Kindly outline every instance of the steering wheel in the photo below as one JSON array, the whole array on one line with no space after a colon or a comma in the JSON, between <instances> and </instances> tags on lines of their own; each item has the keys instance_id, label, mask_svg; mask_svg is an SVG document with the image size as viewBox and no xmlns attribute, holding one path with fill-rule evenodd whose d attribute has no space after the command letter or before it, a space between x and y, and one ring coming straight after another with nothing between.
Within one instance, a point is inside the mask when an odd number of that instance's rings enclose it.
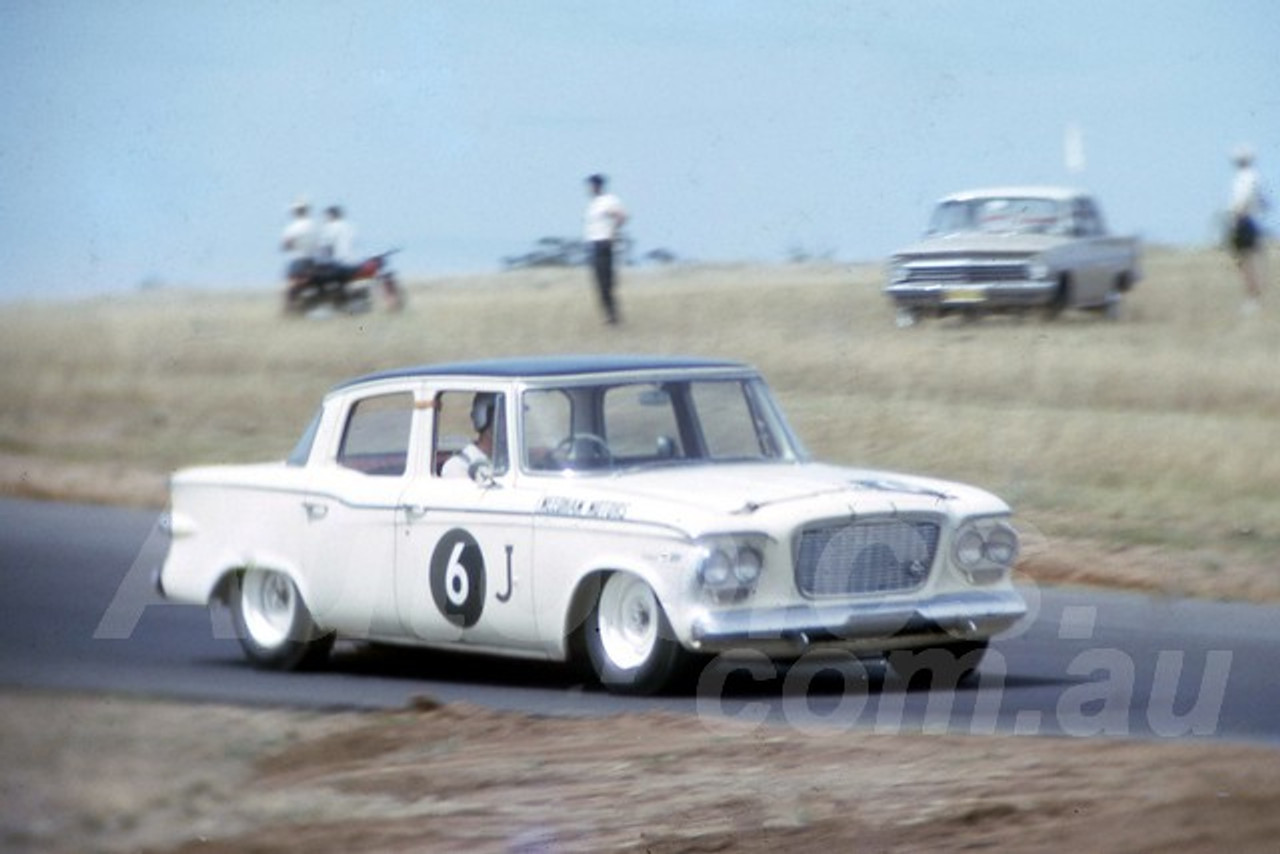
<instances>
[{"instance_id":1,"label":"steering wheel","mask_svg":"<svg viewBox=\"0 0 1280 854\"><path fill-rule=\"evenodd\" d=\"M598 435L586 432L580 432L569 436L558 443L551 453L553 459L563 468L576 468L580 462L588 467L602 463L612 465L614 457L606 441Z\"/></svg>"}]
</instances>

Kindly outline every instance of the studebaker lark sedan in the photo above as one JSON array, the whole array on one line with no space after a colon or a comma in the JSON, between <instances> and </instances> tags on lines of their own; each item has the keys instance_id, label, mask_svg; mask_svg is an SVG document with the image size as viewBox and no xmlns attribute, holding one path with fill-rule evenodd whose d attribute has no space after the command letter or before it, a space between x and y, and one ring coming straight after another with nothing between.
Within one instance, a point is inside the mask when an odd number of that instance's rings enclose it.
<instances>
[{"instance_id":1,"label":"studebaker lark sedan","mask_svg":"<svg viewBox=\"0 0 1280 854\"><path fill-rule=\"evenodd\" d=\"M246 656L260 666L288 669L320 665L338 638L584 663L610 691L656 693L718 653L747 650L785 662L815 650L842 650L861 657L912 649L947 651L958 679L973 673L992 636L1013 624L1027 609L1009 577L1019 549L1007 504L981 489L940 480L830 465L810 460L756 369L733 361L641 356L569 356L483 361L391 370L345 382L331 390L288 459L271 463L190 468L172 476L169 551L156 579L161 593L173 601L229 605Z\"/></svg>"}]
</instances>

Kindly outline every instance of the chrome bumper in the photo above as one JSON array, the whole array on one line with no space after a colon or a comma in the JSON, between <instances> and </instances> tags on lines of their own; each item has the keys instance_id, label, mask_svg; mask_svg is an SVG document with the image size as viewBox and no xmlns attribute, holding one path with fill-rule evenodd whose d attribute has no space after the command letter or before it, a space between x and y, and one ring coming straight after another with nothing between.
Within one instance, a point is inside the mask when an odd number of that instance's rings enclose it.
<instances>
[{"instance_id":1,"label":"chrome bumper","mask_svg":"<svg viewBox=\"0 0 1280 854\"><path fill-rule=\"evenodd\" d=\"M1044 304L1051 300L1058 288L1054 281L1027 280L986 283L961 284L917 282L890 285L883 291L900 306L920 308L974 309L987 308L993 309L1036 306Z\"/></svg>"},{"instance_id":2,"label":"chrome bumper","mask_svg":"<svg viewBox=\"0 0 1280 854\"><path fill-rule=\"evenodd\" d=\"M835 605L804 605L773 609L752 609L700 614L691 624L691 636L696 649L712 651L741 647L786 645L800 652L817 645L859 645L869 641L901 641L915 637L948 636L959 639L988 637L1010 627L1027 612L1026 602L1014 590L947 594L916 602L875 602Z\"/></svg>"}]
</instances>

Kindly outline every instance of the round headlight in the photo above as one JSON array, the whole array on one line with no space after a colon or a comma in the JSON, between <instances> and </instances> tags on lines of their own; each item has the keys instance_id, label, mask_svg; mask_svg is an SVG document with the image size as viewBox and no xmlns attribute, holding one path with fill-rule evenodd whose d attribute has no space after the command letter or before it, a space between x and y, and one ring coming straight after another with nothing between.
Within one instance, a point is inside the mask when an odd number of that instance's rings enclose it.
<instances>
[{"instance_id":1,"label":"round headlight","mask_svg":"<svg viewBox=\"0 0 1280 854\"><path fill-rule=\"evenodd\" d=\"M707 556L702 565L700 571L702 582L709 587L722 587L729 583L733 572L733 564L728 554L720 549L715 549Z\"/></svg>"},{"instance_id":2,"label":"round headlight","mask_svg":"<svg viewBox=\"0 0 1280 854\"><path fill-rule=\"evenodd\" d=\"M969 569L976 567L982 562L985 552L985 542L980 532L975 528L970 527L962 531L957 540L954 551L957 562L964 568Z\"/></svg>"},{"instance_id":3,"label":"round headlight","mask_svg":"<svg viewBox=\"0 0 1280 854\"><path fill-rule=\"evenodd\" d=\"M1012 566L1016 561L1019 549L1019 542L1016 532L1008 526L999 525L987 534L986 541L985 553L988 560L1002 566Z\"/></svg>"},{"instance_id":4,"label":"round headlight","mask_svg":"<svg viewBox=\"0 0 1280 854\"><path fill-rule=\"evenodd\" d=\"M761 553L755 548L748 546L739 548L734 568L734 575L741 584L754 584L762 572L763 560Z\"/></svg>"}]
</instances>

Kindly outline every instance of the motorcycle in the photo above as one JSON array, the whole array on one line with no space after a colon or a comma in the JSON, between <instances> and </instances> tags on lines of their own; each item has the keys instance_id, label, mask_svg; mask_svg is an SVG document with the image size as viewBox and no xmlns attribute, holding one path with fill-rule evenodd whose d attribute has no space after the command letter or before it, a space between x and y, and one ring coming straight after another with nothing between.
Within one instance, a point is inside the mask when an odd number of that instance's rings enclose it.
<instances>
[{"instance_id":1,"label":"motorcycle","mask_svg":"<svg viewBox=\"0 0 1280 854\"><path fill-rule=\"evenodd\" d=\"M374 308L372 289L376 285L388 312L398 312L404 307L405 299L394 273L389 267L387 259L399 250L393 250L368 258L358 264L348 265L332 262L317 262L312 264L305 274L291 283L286 293L285 313L291 315L306 315L318 309L327 308L347 314L358 314L370 311Z\"/></svg>"}]
</instances>

